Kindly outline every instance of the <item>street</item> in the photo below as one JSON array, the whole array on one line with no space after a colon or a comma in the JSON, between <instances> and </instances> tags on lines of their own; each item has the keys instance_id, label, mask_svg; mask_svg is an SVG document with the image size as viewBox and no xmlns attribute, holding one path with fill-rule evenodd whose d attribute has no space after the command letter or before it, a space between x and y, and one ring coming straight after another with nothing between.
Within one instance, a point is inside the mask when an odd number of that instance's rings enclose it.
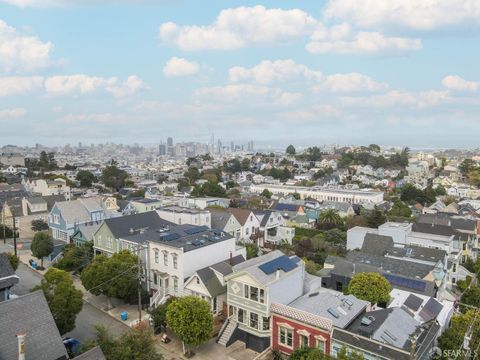
<instances>
[{"instance_id":1,"label":"street","mask_svg":"<svg viewBox=\"0 0 480 360\"><path fill-rule=\"evenodd\" d=\"M77 339L82 343L94 337L95 331L94 326L100 324L107 328L113 336L119 336L129 328L119 321L88 303L84 301L82 310L77 316L75 329L66 335ZM30 290L41 282L42 276L37 272L33 270L21 262L16 272L20 279L18 284L14 286L12 292L16 295L22 295L27 294ZM8 251L12 251L13 247L2 243L0 246L0 252Z\"/></svg>"}]
</instances>

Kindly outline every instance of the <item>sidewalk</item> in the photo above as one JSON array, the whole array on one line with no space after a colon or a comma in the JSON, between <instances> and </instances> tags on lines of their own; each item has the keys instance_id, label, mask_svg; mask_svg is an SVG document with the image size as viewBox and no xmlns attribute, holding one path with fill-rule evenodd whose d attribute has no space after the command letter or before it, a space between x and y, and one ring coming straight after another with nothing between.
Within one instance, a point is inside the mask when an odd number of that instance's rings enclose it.
<instances>
[{"instance_id":1,"label":"sidewalk","mask_svg":"<svg viewBox=\"0 0 480 360\"><path fill-rule=\"evenodd\" d=\"M131 327L137 324L139 319L138 306L126 304L122 301L114 298L110 299L110 304L108 298L104 295L99 295L97 296L90 293L84 288L79 277L72 275L74 286L83 293L83 299L90 304L98 309L107 313L114 318ZM142 310L141 313L142 320L150 319L150 315L146 311ZM121 320L121 314L124 310L128 313L128 317L126 321Z\"/></svg>"}]
</instances>

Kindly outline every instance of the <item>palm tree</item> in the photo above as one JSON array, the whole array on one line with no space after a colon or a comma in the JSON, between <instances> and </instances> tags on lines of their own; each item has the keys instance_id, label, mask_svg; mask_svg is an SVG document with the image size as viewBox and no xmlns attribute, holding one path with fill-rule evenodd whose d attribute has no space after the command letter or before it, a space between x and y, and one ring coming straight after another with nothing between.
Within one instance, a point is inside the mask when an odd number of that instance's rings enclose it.
<instances>
[{"instance_id":1,"label":"palm tree","mask_svg":"<svg viewBox=\"0 0 480 360\"><path fill-rule=\"evenodd\" d=\"M343 224L343 220L336 210L332 209L327 209L320 213L319 218L319 222L324 225L331 225L338 226Z\"/></svg>"}]
</instances>

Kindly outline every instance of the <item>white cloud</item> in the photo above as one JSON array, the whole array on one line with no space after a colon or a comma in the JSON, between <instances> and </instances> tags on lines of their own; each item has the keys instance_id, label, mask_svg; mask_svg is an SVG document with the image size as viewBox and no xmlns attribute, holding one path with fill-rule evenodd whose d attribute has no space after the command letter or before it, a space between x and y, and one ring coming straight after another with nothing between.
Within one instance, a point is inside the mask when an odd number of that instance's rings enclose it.
<instances>
[{"instance_id":1,"label":"white cloud","mask_svg":"<svg viewBox=\"0 0 480 360\"><path fill-rule=\"evenodd\" d=\"M115 77L106 78L100 77L94 77L82 74L77 74L75 75L65 75L49 77L45 81L45 89L47 94L52 95L80 95L92 93L102 90L110 93L117 97L130 96L147 87L143 81L136 76L130 76L122 83Z\"/></svg>"},{"instance_id":2,"label":"white cloud","mask_svg":"<svg viewBox=\"0 0 480 360\"><path fill-rule=\"evenodd\" d=\"M26 109L22 108L11 108L9 109L0 109L0 119L14 119L22 117L26 115L27 111Z\"/></svg>"},{"instance_id":3,"label":"white cloud","mask_svg":"<svg viewBox=\"0 0 480 360\"><path fill-rule=\"evenodd\" d=\"M377 28L381 26L389 27L396 26L419 30L432 30L444 27L466 27L473 26L477 27L480 23L480 2L476 0L355 0L330 0L324 11L324 15L326 19L335 19L349 22L361 27L368 28Z\"/></svg>"},{"instance_id":4,"label":"white cloud","mask_svg":"<svg viewBox=\"0 0 480 360\"><path fill-rule=\"evenodd\" d=\"M0 77L0 96L23 95L42 88L43 84L43 78L39 76L35 76L31 77Z\"/></svg>"},{"instance_id":5,"label":"white cloud","mask_svg":"<svg viewBox=\"0 0 480 360\"><path fill-rule=\"evenodd\" d=\"M227 103L243 103L248 102L249 104L256 103L272 104L275 105L286 106L294 104L304 97L302 94L298 93L287 92L280 89L260 85L248 84L230 84L232 85L208 87L196 89L194 93L195 97L202 100L206 100L221 101Z\"/></svg>"},{"instance_id":6,"label":"white cloud","mask_svg":"<svg viewBox=\"0 0 480 360\"><path fill-rule=\"evenodd\" d=\"M388 89L388 85L385 83L381 83L377 82L369 76L363 74L357 73L347 73L345 74L334 74L327 76L324 82L315 89L318 90L327 90L336 93L343 93L364 91L373 92L377 92L384 91Z\"/></svg>"},{"instance_id":7,"label":"white cloud","mask_svg":"<svg viewBox=\"0 0 480 360\"><path fill-rule=\"evenodd\" d=\"M384 94L373 95L369 96L351 97L344 97L340 98L341 102L346 106L380 108L395 107L423 108L445 104L452 102L452 99L447 91L442 91L432 90L420 92L411 92L392 90Z\"/></svg>"},{"instance_id":8,"label":"white cloud","mask_svg":"<svg viewBox=\"0 0 480 360\"><path fill-rule=\"evenodd\" d=\"M321 37L317 32L312 36L311 40L306 46L307 51L317 54L327 53L348 54L374 54L378 53L395 54L422 49L422 44L420 39L396 37L387 37L380 33L376 32L370 32L362 31L357 33L352 36L349 31L338 33L331 36L329 32L326 37Z\"/></svg>"},{"instance_id":9,"label":"white cloud","mask_svg":"<svg viewBox=\"0 0 480 360\"><path fill-rule=\"evenodd\" d=\"M230 68L229 73L229 79L233 82L237 82L252 81L261 84L269 84L275 82L281 82L302 79L314 81L320 81L323 77L321 72L312 70L304 65L295 63L292 59L288 59L286 60L279 60L273 61L265 60L252 68L248 68L237 66Z\"/></svg>"},{"instance_id":10,"label":"white cloud","mask_svg":"<svg viewBox=\"0 0 480 360\"><path fill-rule=\"evenodd\" d=\"M49 42L43 42L34 36L23 35L18 33L16 29L10 26L0 19L0 67L9 72L28 72L44 68L50 65L50 54L53 49L53 44Z\"/></svg>"},{"instance_id":11,"label":"white cloud","mask_svg":"<svg viewBox=\"0 0 480 360\"><path fill-rule=\"evenodd\" d=\"M107 91L111 92L115 97L125 97L132 96L139 92L143 90L150 89L138 76L132 75L127 78L127 80L120 84L115 86L107 87Z\"/></svg>"},{"instance_id":12,"label":"white cloud","mask_svg":"<svg viewBox=\"0 0 480 360\"><path fill-rule=\"evenodd\" d=\"M197 74L200 68L198 64L194 62L191 62L183 58L173 57L169 59L163 68L163 72L166 77L172 77L187 76Z\"/></svg>"},{"instance_id":13,"label":"white cloud","mask_svg":"<svg viewBox=\"0 0 480 360\"><path fill-rule=\"evenodd\" d=\"M219 49L224 50L238 49L253 44L289 43L293 40L304 37L312 32L318 24L317 20L302 10L296 9L285 10L281 9L268 9L261 5L252 7L241 7L222 10L213 24L203 26L193 25L181 26L171 22L160 24L160 37L162 41L174 44L182 50Z\"/></svg>"},{"instance_id":14,"label":"white cloud","mask_svg":"<svg viewBox=\"0 0 480 360\"><path fill-rule=\"evenodd\" d=\"M480 82L470 81L464 79L459 76L455 75L451 75L444 77L442 81L443 86L448 89L454 91L467 91L474 92L480 89Z\"/></svg>"}]
</instances>

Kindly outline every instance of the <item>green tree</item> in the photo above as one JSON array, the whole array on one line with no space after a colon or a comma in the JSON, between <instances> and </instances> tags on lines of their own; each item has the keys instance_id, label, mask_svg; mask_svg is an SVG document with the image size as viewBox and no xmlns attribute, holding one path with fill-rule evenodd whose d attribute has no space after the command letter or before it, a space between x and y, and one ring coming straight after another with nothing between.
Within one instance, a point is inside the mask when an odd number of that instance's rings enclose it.
<instances>
[{"instance_id":1,"label":"green tree","mask_svg":"<svg viewBox=\"0 0 480 360\"><path fill-rule=\"evenodd\" d=\"M338 353L337 354L336 359L339 360L364 360L364 356L360 353L358 353L354 351L348 351L346 347L344 346L342 346L342 347Z\"/></svg>"},{"instance_id":2,"label":"green tree","mask_svg":"<svg viewBox=\"0 0 480 360\"><path fill-rule=\"evenodd\" d=\"M19 257L15 255L14 254L9 252L5 252L6 255L10 263L10 264L14 271L15 271L18 269L19 263Z\"/></svg>"},{"instance_id":3,"label":"green tree","mask_svg":"<svg viewBox=\"0 0 480 360\"><path fill-rule=\"evenodd\" d=\"M462 175L467 176L469 172L470 172L476 167L475 163L472 159L468 158L466 160L465 158L459 166L459 169L462 174Z\"/></svg>"},{"instance_id":4,"label":"green tree","mask_svg":"<svg viewBox=\"0 0 480 360\"><path fill-rule=\"evenodd\" d=\"M189 181L192 186L199 178L200 180L200 173L197 167L192 166L188 168L188 170L184 173L185 179L186 177Z\"/></svg>"},{"instance_id":5,"label":"green tree","mask_svg":"<svg viewBox=\"0 0 480 360\"><path fill-rule=\"evenodd\" d=\"M49 228L48 224L43 220L42 219L38 219L36 220L32 220L31 223L31 229L36 232L41 231L48 230Z\"/></svg>"},{"instance_id":6,"label":"green tree","mask_svg":"<svg viewBox=\"0 0 480 360\"><path fill-rule=\"evenodd\" d=\"M471 309L464 314L452 316L451 325L438 339L438 346L443 350L448 350L463 349L466 334L469 333L471 339L469 345L469 349L477 349L480 345L480 309Z\"/></svg>"},{"instance_id":7,"label":"green tree","mask_svg":"<svg viewBox=\"0 0 480 360\"><path fill-rule=\"evenodd\" d=\"M83 350L85 351L99 345L107 360L162 360L163 356L156 351L155 340L151 331L148 327L144 326L127 331L117 339L112 336L105 327L96 325L96 332L95 339L84 345Z\"/></svg>"},{"instance_id":8,"label":"green tree","mask_svg":"<svg viewBox=\"0 0 480 360\"><path fill-rule=\"evenodd\" d=\"M270 199L273 194L267 189L264 189L261 194L261 196L263 196L268 199Z\"/></svg>"},{"instance_id":9,"label":"green tree","mask_svg":"<svg viewBox=\"0 0 480 360\"><path fill-rule=\"evenodd\" d=\"M369 150L372 151L376 152L380 152L380 150L381 150L379 145L375 144L370 144L368 147Z\"/></svg>"},{"instance_id":10,"label":"green tree","mask_svg":"<svg viewBox=\"0 0 480 360\"><path fill-rule=\"evenodd\" d=\"M400 200L395 200L394 204L388 214L389 216L396 217L410 217L412 213L410 207Z\"/></svg>"},{"instance_id":11,"label":"green tree","mask_svg":"<svg viewBox=\"0 0 480 360\"><path fill-rule=\"evenodd\" d=\"M377 227L383 224L387 221L387 219L382 210L381 210L376 207L375 208L375 209L367 212L366 218L367 226L373 228L379 228Z\"/></svg>"},{"instance_id":12,"label":"green tree","mask_svg":"<svg viewBox=\"0 0 480 360\"><path fill-rule=\"evenodd\" d=\"M247 260L258 256L259 249L258 246L253 243L247 243L245 246L246 250Z\"/></svg>"},{"instance_id":13,"label":"green tree","mask_svg":"<svg viewBox=\"0 0 480 360\"><path fill-rule=\"evenodd\" d=\"M168 307L166 315L168 325L182 341L184 346L184 353L186 353L185 346L196 346L206 342L211 339L213 331L213 319L209 303L201 298L194 296L187 296L175 299Z\"/></svg>"},{"instance_id":14,"label":"green tree","mask_svg":"<svg viewBox=\"0 0 480 360\"><path fill-rule=\"evenodd\" d=\"M77 246L73 244L66 245L63 249L63 256L54 266L59 269L66 271L81 271L84 267L90 263L93 258L93 242L88 242L80 246Z\"/></svg>"},{"instance_id":15,"label":"green tree","mask_svg":"<svg viewBox=\"0 0 480 360\"><path fill-rule=\"evenodd\" d=\"M39 232L35 234L31 244L32 255L41 261L41 267L43 267L43 263L44 257L50 255L53 251L53 241L49 234L44 232Z\"/></svg>"},{"instance_id":16,"label":"green tree","mask_svg":"<svg viewBox=\"0 0 480 360\"><path fill-rule=\"evenodd\" d=\"M60 334L64 334L74 329L76 316L81 310L83 305L82 292L74 287L73 282L69 274L64 271L54 268L50 268L45 274L41 282L42 283L31 290L42 290L45 295L48 304Z\"/></svg>"},{"instance_id":17,"label":"green tree","mask_svg":"<svg viewBox=\"0 0 480 360\"><path fill-rule=\"evenodd\" d=\"M358 273L353 276L348 285L347 290L348 293L353 295L360 299L371 302L371 304L386 303L390 300L391 285L381 274L371 272L373 273Z\"/></svg>"},{"instance_id":18,"label":"green tree","mask_svg":"<svg viewBox=\"0 0 480 360\"><path fill-rule=\"evenodd\" d=\"M332 227L336 227L340 226L344 224L343 220L337 211L333 209L325 209L320 213L319 218L319 222L320 224Z\"/></svg>"},{"instance_id":19,"label":"green tree","mask_svg":"<svg viewBox=\"0 0 480 360\"><path fill-rule=\"evenodd\" d=\"M250 169L251 164L251 160L248 158L243 158L241 162L241 170L244 171L249 171Z\"/></svg>"},{"instance_id":20,"label":"green tree","mask_svg":"<svg viewBox=\"0 0 480 360\"><path fill-rule=\"evenodd\" d=\"M124 187L128 178L128 174L126 171L122 170L117 167L117 162L112 159L109 165L102 170L101 180L105 186L113 189L117 191L121 188Z\"/></svg>"},{"instance_id":21,"label":"green tree","mask_svg":"<svg viewBox=\"0 0 480 360\"><path fill-rule=\"evenodd\" d=\"M87 170L81 170L77 173L76 178L76 180L80 182L80 186L83 187L87 188L91 187L96 178L95 177L93 173Z\"/></svg>"},{"instance_id":22,"label":"green tree","mask_svg":"<svg viewBox=\"0 0 480 360\"><path fill-rule=\"evenodd\" d=\"M296 150L294 146L293 145L289 145L286 149L286 153L289 155L293 155L292 156L296 154Z\"/></svg>"},{"instance_id":23,"label":"green tree","mask_svg":"<svg viewBox=\"0 0 480 360\"><path fill-rule=\"evenodd\" d=\"M316 348L302 347L295 350L294 350L288 359L291 360L326 360L330 359L330 357L322 352L318 349Z\"/></svg>"},{"instance_id":24,"label":"green tree","mask_svg":"<svg viewBox=\"0 0 480 360\"><path fill-rule=\"evenodd\" d=\"M467 289L466 289L461 298L461 303L479 308L480 308L480 287L476 286L471 286ZM460 305L460 309L464 312L469 309L467 307Z\"/></svg>"},{"instance_id":25,"label":"green tree","mask_svg":"<svg viewBox=\"0 0 480 360\"><path fill-rule=\"evenodd\" d=\"M200 186L195 186L191 194L194 197L201 197L206 196L217 197L226 198L227 196L226 190L220 185L215 183L214 183L209 182L205 183Z\"/></svg>"},{"instance_id":26,"label":"green tree","mask_svg":"<svg viewBox=\"0 0 480 360\"><path fill-rule=\"evenodd\" d=\"M157 305L155 308L150 311L150 314L153 320L155 329L156 328L161 327L167 327L166 312L169 304L175 300L177 298L173 297L169 297L166 301L165 303Z\"/></svg>"},{"instance_id":27,"label":"green tree","mask_svg":"<svg viewBox=\"0 0 480 360\"><path fill-rule=\"evenodd\" d=\"M137 297L137 264L138 260L137 256L132 254L126 249L114 254L110 258L103 255L96 256L93 260L81 273L81 280L84 287L94 295L98 295L103 294L109 298L114 297L133 303Z\"/></svg>"}]
</instances>

